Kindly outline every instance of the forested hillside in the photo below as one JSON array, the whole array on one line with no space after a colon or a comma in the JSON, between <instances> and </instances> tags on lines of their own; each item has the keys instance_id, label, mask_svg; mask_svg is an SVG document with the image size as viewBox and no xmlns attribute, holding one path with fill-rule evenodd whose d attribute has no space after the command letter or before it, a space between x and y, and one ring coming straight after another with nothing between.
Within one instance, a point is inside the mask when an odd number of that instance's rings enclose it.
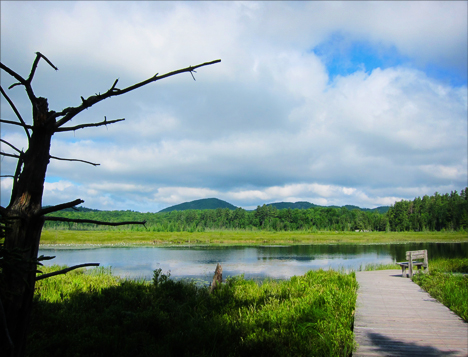
<instances>
[{"instance_id":1,"label":"forested hillside","mask_svg":"<svg viewBox=\"0 0 468 357\"><path fill-rule=\"evenodd\" d=\"M166 212L187 210L191 209L202 210L210 209L227 208L234 211L237 207L225 201L215 198L209 198L207 199L203 199L187 202L169 207L164 209L159 212L161 213Z\"/></svg>"},{"instance_id":2,"label":"forested hillside","mask_svg":"<svg viewBox=\"0 0 468 357\"><path fill-rule=\"evenodd\" d=\"M91 224L72 224L46 221L44 229L120 230L124 229L131 230L170 231L198 231L228 229L257 229L281 231L300 230L316 231L321 230L349 231L358 230L387 231L431 231L468 229L468 210L467 187L460 194L456 191L442 195L436 193L432 196L419 197L411 201L404 201L397 202L385 213L380 213L376 210L366 210L315 206L305 209L278 209L274 206L268 205L259 206L253 211L247 211L241 208L232 209L226 208L176 211L153 213L143 213L131 211L100 211L80 208L78 211L70 210L52 214L56 216L104 221L147 221L146 228L131 226L110 227Z\"/></svg>"}]
</instances>

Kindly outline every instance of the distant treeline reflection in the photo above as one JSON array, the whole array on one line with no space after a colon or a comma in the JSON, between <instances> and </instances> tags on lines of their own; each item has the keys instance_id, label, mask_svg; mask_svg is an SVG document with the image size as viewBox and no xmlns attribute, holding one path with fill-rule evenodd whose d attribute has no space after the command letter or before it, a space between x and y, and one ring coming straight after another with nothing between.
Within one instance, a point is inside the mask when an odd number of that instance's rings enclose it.
<instances>
[{"instance_id":1,"label":"distant treeline reflection","mask_svg":"<svg viewBox=\"0 0 468 357\"><path fill-rule=\"evenodd\" d=\"M280 209L267 205L259 206L253 211L247 211L241 208L233 210L226 208L221 208L209 210L195 210L175 211L163 213L143 213L131 211L101 211L81 208L77 211L69 210L54 213L53 216L104 221L147 221L146 228L141 226L127 226L111 227L92 224L74 224L46 221L44 229L100 230L123 230L140 231L144 230L164 232L197 231L233 229L283 231L290 231L301 230L314 232L326 230L343 231L365 230L378 231L456 231L468 229L468 206L467 187L459 192L453 191L449 194L440 195L436 192L433 196L418 197L412 201L403 200L394 204L386 213L382 214L375 210L362 211L358 209L348 210L347 208L315 207L307 209Z\"/></svg>"}]
</instances>

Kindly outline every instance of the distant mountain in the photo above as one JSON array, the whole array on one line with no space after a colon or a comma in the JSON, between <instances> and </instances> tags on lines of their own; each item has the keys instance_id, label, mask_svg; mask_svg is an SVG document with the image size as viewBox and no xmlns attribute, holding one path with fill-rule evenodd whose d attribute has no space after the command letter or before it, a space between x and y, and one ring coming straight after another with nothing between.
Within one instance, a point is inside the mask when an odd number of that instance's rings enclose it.
<instances>
[{"instance_id":1,"label":"distant mountain","mask_svg":"<svg viewBox=\"0 0 468 357\"><path fill-rule=\"evenodd\" d=\"M92 209L80 206L78 207L74 207L66 208L60 211L65 211L65 212L69 211L74 212L72 211L79 212L100 212L101 210L96 209ZM52 207L48 205L49 206L45 206L42 208Z\"/></svg>"},{"instance_id":2,"label":"distant mountain","mask_svg":"<svg viewBox=\"0 0 468 357\"><path fill-rule=\"evenodd\" d=\"M361 208L357 206L351 205L346 205L341 207L337 206L322 206L307 202L303 201L292 203L294 202L280 202L270 203L266 205L277 207L278 210L283 209L305 209L317 207L344 208L351 210L358 209L364 211L373 211L375 210L382 214L387 212L391 206L384 206L378 207L374 209L365 208Z\"/></svg>"},{"instance_id":3,"label":"distant mountain","mask_svg":"<svg viewBox=\"0 0 468 357\"><path fill-rule=\"evenodd\" d=\"M268 206L272 206L277 208L278 210L283 209L307 209L313 207L320 207L316 205L308 202L302 201L299 202L294 202L296 203L290 202L282 202L270 203L266 205Z\"/></svg>"},{"instance_id":4,"label":"distant mountain","mask_svg":"<svg viewBox=\"0 0 468 357\"><path fill-rule=\"evenodd\" d=\"M380 214L384 214L385 213L389 210L390 206L380 206L372 210L375 210L379 212Z\"/></svg>"},{"instance_id":5,"label":"distant mountain","mask_svg":"<svg viewBox=\"0 0 468 357\"><path fill-rule=\"evenodd\" d=\"M223 208L227 208L234 211L237 207L225 201L215 198L209 198L207 199L201 199L183 203L166 208L158 212L162 212L179 211L192 209L195 210L199 210ZM322 206L303 201L297 202L278 202L265 204L268 206L275 206L278 210L285 209L306 209L320 207L341 208L338 206ZM358 209L364 211L376 211L381 214L385 213L389 210L390 206L382 206L372 209L366 208L362 208L352 205L344 205L343 208L347 208L349 210ZM92 209L84 207L65 208L63 211L93 212L111 212L109 211L103 211L96 209ZM43 206L46 208L50 206ZM132 211L126 210L129 212L134 212Z\"/></svg>"},{"instance_id":6,"label":"distant mountain","mask_svg":"<svg viewBox=\"0 0 468 357\"><path fill-rule=\"evenodd\" d=\"M206 199L201 199L183 203L166 208L158 212L184 211L182 210L204 210L208 209L227 208L233 210L235 210L237 207L225 201L215 198L210 198Z\"/></svg>"}]
</instances>

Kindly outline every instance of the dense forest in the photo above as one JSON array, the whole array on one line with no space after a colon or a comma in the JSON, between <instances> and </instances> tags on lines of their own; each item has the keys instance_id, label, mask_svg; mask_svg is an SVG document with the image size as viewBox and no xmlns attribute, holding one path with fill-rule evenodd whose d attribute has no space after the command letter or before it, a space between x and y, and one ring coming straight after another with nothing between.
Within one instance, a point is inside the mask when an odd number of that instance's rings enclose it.
<instances>
[{"instance_id":1,"label":"dense forest","mask_svg":"<svg viewBox=\"0 0 468 357\"><path fill-rule=\"evenodd\" d=\"M256 210L248 211L241 208L232 209L226 208L199 210L191 210L151 213L143 213L131 211L103 211L80 208L76 210L69 209L52 215L59 217L105 221L147 221L146 227L132 226L109 227L90 224L67 223L46 221L44 229L100 230L128 230L171 231L198 231L231 229L287 231L302 230L315 232L324 230L345 231L365 230L372 231L433 231L452 230L456 231L468 229L468 187L459 193L455 191L442 195L436 192L433 196L418 197L412 201L403 200L395 203L386 213L380 213L376 210L367 210L326 207L313 207L306 209L279 209L270 205L258 206Z\"/></svg>"}]
</instances>

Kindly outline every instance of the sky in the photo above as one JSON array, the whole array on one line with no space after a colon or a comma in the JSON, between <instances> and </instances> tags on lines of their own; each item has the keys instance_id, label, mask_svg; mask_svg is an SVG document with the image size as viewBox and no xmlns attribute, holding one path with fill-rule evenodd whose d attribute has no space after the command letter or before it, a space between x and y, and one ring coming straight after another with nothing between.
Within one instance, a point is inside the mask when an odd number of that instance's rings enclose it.
<instances>
[{"instance_id":1,"label":"sky","mask_svg":"<svg viewBox=\"0 0 468 357\"><path fill-rule=\"evenodd\" d=\"M156 82L127 94L105 100L75 117L71 125L126 118L118 124L54 134L51 155L100 163L96 167L82 163L50 160L44 188L43 205L53 205L81 198L86 208L154 212L187 201L215 197L248 210L266 203L307 201L319 205L354 205L368 208L389 205L401 200L464 189L468 185L467 140L467 2L463 1L266 2L117 2L1 1L1 62L26 78L38 50L60 70L55 71L41 60L32 85L37 96L47 97L51 111L81 104L81 98L107 91L118 77L120 89L155 75L218 59L222 62L198 69L194 80L188 72ZM30 104L22 86L6 89L16 81L3 71L0 82L27 122L32 124ZM1 138L26 151L27 139L18 126L1 124ZM1 206L8 206L12 185L11 178L1 178ZM1 157L1 174L14 174L16 159ZM17 120L2 96L1 119ZM11 149L2 144L2 151L11 153Z\"/></svg>"}]
</instances>

